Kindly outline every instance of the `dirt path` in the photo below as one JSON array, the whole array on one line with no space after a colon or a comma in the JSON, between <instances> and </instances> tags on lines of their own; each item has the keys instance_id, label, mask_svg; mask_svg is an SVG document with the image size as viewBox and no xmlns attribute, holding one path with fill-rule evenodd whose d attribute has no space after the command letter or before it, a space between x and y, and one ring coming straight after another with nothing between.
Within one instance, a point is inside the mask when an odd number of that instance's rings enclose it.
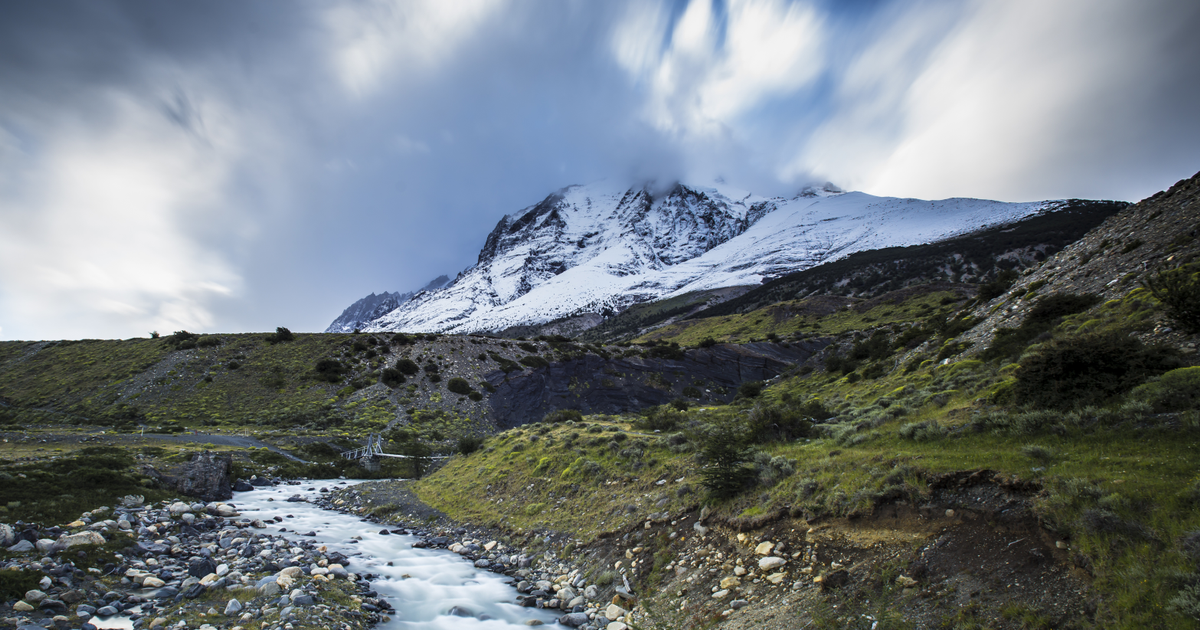
<instances>
[{"instance_id":1,"label":"dirt path","mask_svg":"<svg viewBox=\"0 0 1200 630\"><path fill-rule=\"evenodd\" d=\"M145 434L144 437L167 441L201 443L209 443L217 445L247 448L260 448L264 447L271 451L301 463L310 463L277 447L252 437L244 436L217 434Z\"/></svg>"}]
</instances>

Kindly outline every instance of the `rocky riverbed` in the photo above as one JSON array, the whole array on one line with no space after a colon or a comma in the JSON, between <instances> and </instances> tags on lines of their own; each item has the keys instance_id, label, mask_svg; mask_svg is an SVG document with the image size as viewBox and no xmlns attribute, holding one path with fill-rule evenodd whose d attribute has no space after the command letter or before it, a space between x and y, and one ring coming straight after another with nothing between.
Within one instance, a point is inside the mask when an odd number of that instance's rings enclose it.
<instances>
[{"instance_id":1,"label":"rocky riverbed","mask_svg":"<svg viewBox=\"0 0 1200 630\"><path fill-rule=\"evenodd\" d=\"M6 549L0 575L5 587L32 582L22 597L0 604L0 626L23 628L210 628L290 630L301 628L337 628L343 630L369 627L384 619L391 607L371 590L372 574L356 574L344 568L348 558L312 541L300 541L264 532L268 519L274 524L286 521L286 502L274 516L242 517L235 503L192 503L172 501L152 506L139 505L138 497L129 497L124 505L97 509L64 526L43 528L18 522L15 527L0 523L0 541Z\"/></svg>"},{"instance_id":2,"label":"rocky riverbed","mask_svg":"<svg viewBox=\"0 0 1200 630\"><path fill-rule=\"evenodd\" d=\"M625 630L640 619L634 610L637 600L628 583L615 573L597 579L589 567L563 558L547 547L555 535L541 541L543 550L539 551L496 540L498 533L485 528L455 524L411 495L402 485L395 482L369 482L346 488L337 488L316 502L329 509L361 516L384 525L403 525L413 528L407 532L420 538L415 547L447 549L467 559L477 568L510 577L518 592L516 602L523 607L554 611L560 624L583 630ZM381 505L389 506L388 517L383 518L373 515L373 510Z\"/></svg>"}]
</instances>

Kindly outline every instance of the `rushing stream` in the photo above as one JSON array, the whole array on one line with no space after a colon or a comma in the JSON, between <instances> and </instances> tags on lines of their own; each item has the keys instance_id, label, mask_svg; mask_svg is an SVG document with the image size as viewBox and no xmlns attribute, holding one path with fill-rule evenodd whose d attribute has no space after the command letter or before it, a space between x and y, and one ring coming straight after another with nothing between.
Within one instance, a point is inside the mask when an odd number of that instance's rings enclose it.
<instances>
[{"instance_id":1,"label":"rushing stream","mask_svg":"<svg viewBox=\"0 0 1200 630\"><path fill-rule=\"evenodd\" d=\"M521 607L514 603L517 593L504 576L477 569L470 562L449 551L432 549L415 549L410 546L417 538L405 535L381 535L382 526L345 514L323 510L309 503L285 502L288 497L297 494L312 499L322 486L331 489L358 482L341 480L304 481L298 486L265 487L236 494L230 503L236 505L243 518L259 518L268 523L267 533L278 534L285 527L284 536L318 542L351 558L348 571L378 575L371 586L396 609L391 621L376 627L383 629L454 629L465 628L496 629L528 626L526 622L535 619L552 626L557 616L548 611ZM269 519L277 515L285 517L282 523L272 523ZM315 531L316 537L298 535Z\"/></svg>"}]
</instances>

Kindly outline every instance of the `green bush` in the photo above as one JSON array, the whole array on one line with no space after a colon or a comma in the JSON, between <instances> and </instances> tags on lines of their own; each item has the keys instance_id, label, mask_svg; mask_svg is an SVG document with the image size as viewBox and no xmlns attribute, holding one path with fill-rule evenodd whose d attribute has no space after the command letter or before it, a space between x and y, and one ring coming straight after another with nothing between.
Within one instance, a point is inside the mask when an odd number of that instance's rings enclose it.
<instances>
[{"instance_id":1,"label":"green bush","mask_svg":"<svg viewBox=\"0 0 1200 630\"><path fill-rule=\"evenodd\" d=\"M291 331L285 327L277 327L275 333L265 336L265 341L270 344L293 341L295 337Z\"/></svg>"},{"instance_id":2,"label":"green bush","mask_svg":"<svg viewBox=\"0 0 1200 630\"><path fill-rule=\"evenodd\" d=\"M543 358L537 355L529 355L520 359L520 363L534 369L549 367L549 362Z\"/></svg>"},{"instance_id":3,"label":"green bush","mask_svg":"<svg viewBox=\"0 0 1200 630\"><path fill-rule=\"evenodd\" d=\"M643 411L642 415L633 422L633 426L639 430L660 431L670 431L685 421L687 416L676 407L669 404L650 408Z\"/></svg>"},{"instance_id":4,"label":"green bush","mask_svg":"<svg viewBox=\"0 0 1200 630\"><path fill-rule=\"evenodd\" d=\"M709 348L717 344L716 340L713 337L709 336L700 341L698 345L701 348Z\"/></svg>"},{"instance_id":5,"label":"green bush","mask_svg":"<svg viewBox=\"0 0 1200 630\"><path fill-rule=\"evenodd\" d=\"M754 444L763 444L773 442L786 442L809 436L812 427L811 422L798 411L767 404L758 404L750 413L745 421L745 434L748 441Z\"/></svg>"},{"instance_id":6,"label":"green bush","mask_svg":"<svg viewBox=\"0 0 1200 630\"><path fill-rule=\"evenodd\" d=\"M467 381L460 377L454 377L449 380L447 384L447 389L451 392L465 396L475 392Z\"/></svg>"},{"instance_id":7,"label":"green bush","mask_svg":"<svg viewBox=\"0 0 1200 630\"><path fill-rule=\"evenodd\" d=\"M206 335L199 338L196 342L197 347L207 348L208 347L215 347L221 345L222 340L219 336L211 335Z\"/></svg>"},{"instance_id":8,"label":"green bush","mask_svg":"<svg viewBox=\"0 0 1200 630\"><path fill-rule=\"evenodd\" d=\"M945 436L948 431L933 420L922 422L906 424L899 429L898 435L902 438L920 442L937 440Z\"/></svg>"},{"instance_id":9,"label":"green bush","mask_svg":"<svg viewBox=\"0 0 1200 630\"><path fill-rule=\"evenodd\" d=\"M317 374L317 378L331 383L337 383L341 381L342 377L349 369L336 359L326 358L318 361L315 368Z\"/></svg>"},{"instance_id":10,"label":"green bush","mask_svg":"<svg viewBox=\"0 0 1200 630\"><path fill-rule=\"evenodd\" d=\"M418 374L420 370L419 365L410 359L406 358L402 358L397 360L394 367L402 373L406 375L411 376Z\"/></svg>"},{"instance_id":11,"label":"green bush","mask_svg":"<svg viewBox=\"0 0 1200 630\"><path fill-rule=\"evenodd\" d=\"M483 437L471 435L465 435L459 438L457 445L457 451L461 454L465 456L469 455L479 450L482 446L485 440Z\"/></svg>"},{"instance_id":12,"label":"green bush","mask_svg":"<svg viewBox=\"0 0 1200 630\"><path fill-rule=\"evenodd\" d=\"M981 301L989 301L1004 294L1016 281L1019 277L1019 273L1012 269L1002 271L993 279L980 285L978 294Z\"/></svg>"},{"instance_id":13,"label":"green bush","mask_svg":"<svg viewBox=\"0 0 1200 630\"><path fill-rule=\"evenodd\" d=\"M410 345L413 343L413 339L407 335L401 332L402 333L395 333L390 340L390 344L399 346Z\"/></svg>"},{"instance_id":14,"label":"green bush","mask_svg":"<svg viewBox=\"0 0 1200 630\"><path fill-rule=\"evenodd\" d=\"M1139 386L1132 392L1132 398L1149 403L1157 413L1183 411L1200 408L1200 367L1187 367L1168 371L1157 379Z\"/></svg>"},{"instance_id":15,"label":"green bush","mask_svg":"<svg viewBox=\"0 0 1200 630\"><path fill-rule=\"evenodd\" d=\"M1024 359L1016 372L1016 380L1012 392L1016 399L1034 407L1060 409L1100 404L1114 396L1128 391L1152 376L1179 366L1179 362L1173 351L1159 347L1147 347L1138 340L1123 333L1102 333L1069 337L1052 341Z\"/></svg>"},{"instance_id":16,"label":"green bush","mask_svg":"<svg viewBox=\"0 0 1200 630\"><path fill-rule=\"evenodd\" d=\"M551 423L558 423L570 421L578 422L582 420L583 416L579 410L575 409L556 409L544 415L542 422Z\"/></svg>"},{"instance_id":17,"label":"green bush","mask_svg":"<svg viewBox=\"0 0 1200 630\"><path fill-rule=\"evenodd\" d=\"M738 389L738 396L749 399L757 397L761 394L764 384L760 381L750 381L741 384Z\"/></svg>"},{"instance_id":18,"label":"green bush","mask_svg":"<svg viewBox=\"0 0 1200 630\"><path fill-rule=\"evenodd\" d=\"M1200 333L1200 272L1197 272L1195 264L1163 271L1144 280L1143 284L1163 305L1167 315L1189 333Z\"/></svg>"},{"instance_id":19,"label":"green bush","mask_svg":"<svg viewBox=\"0 0 1200 630\"><path fill-rule=\"evenodd\" d=\"M195 348L198 340L200 336L194 333L191 333L185 330L181 330L162 338L163 342L177 350L183 350Z\"/></svg>"},{"instance_id":20,"label":"green bush","mask_svg":"<svg viewBox=\"0 0 1200 630\"><path fill-rule=\"evenodd\" d=\"M687 386L682 389L682 394L687 397L695 399L700 399L703 395L701 390L693 386Z\"/></svg>"},{"instance_id":21,"label":"green bush","mask_svg":"<svg viewBox=\"0 0 1200 630\"><path fill-rule=\"evenodd\" d=\"M404 374L400 370L393 368L385 368L381 374L381 382L390 388L394 388L402 384L406 381Z\"/></svg>"},{"instance_id":22,"label":"green bush","mask_svg":"<svg viewBox=\"0 0 1200 630\"><path fill-rule=\"evenodd\" d=\"M679 347L677 343L673 343L670 345L661 345L650 348L643 353L643 356L649 358L680 361L684 359L686 355L683 349Z\"/></svg>"}]
</instances>

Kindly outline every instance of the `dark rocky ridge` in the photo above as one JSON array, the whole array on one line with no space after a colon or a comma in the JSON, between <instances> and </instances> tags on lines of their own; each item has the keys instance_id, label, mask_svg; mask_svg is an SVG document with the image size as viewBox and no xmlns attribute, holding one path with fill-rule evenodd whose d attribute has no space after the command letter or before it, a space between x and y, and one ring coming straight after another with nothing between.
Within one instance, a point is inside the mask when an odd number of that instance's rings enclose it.
<instances>
[{"instance_id":1,"label":"dark rocky ridge","mask_svg":"<svg viewBox=\"0 0 1200 630\"><path fill-rule=\"evenodd\" d=\"M496 427L503 429L538 420L549 411L556 409L577 409L586 414L601 413L611 414L633 412L649 406L660 405L682 396L684 387L699 387L706 400L730 402L743 382L768 380L801 363L828 345L829 339L810 339L787 344L755 343L741 345L719 344L711 347L680 351L682 359L639 357L605 359L594 355L553 363L545 368L508 374L502 371L491 372L484 377L497 390L489 396L490 416Z\"/></svg>"}]
</instances>

